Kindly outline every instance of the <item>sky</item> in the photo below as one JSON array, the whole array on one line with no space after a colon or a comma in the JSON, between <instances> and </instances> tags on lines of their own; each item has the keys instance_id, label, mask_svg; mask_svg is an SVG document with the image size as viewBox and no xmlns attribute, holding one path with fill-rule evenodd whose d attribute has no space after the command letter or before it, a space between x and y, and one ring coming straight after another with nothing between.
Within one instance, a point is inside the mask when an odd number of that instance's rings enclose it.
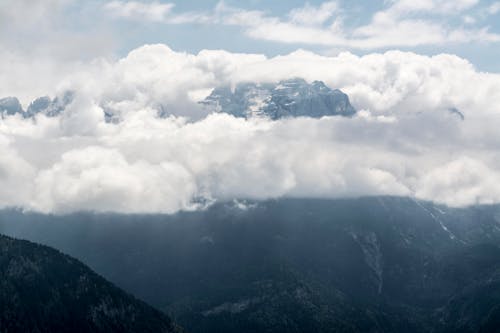
<instances>
[{"instance_id":1,"label":"sky","mask_svg":"<svg viewBox=\"0 0 500 333\"><path fill-rule=\"evenodd\" d=\"M2 43L27 52L38 52L66 58L95 57L105 55L125 56L130 50L146 44L163 43L178 51L196 53L204 49L222 49L233 52L260 53L270 56L289 53L300 48L327 55L334 55L346 50L359 55L396 49L431 55L442 53L451 53L466 58L480 70L498 72L500 68L497 59L500 54L500 2L493 0L434 0L412 1L406 0L354 1L315 1L287 0L267 1L205 0L164 1L90 0L86 1L66 0L22 0L18 1L2 0L0 6Z\"/></svg>"},{"instance_id":2,"label":"sky","mask_svg":"<svg viewBox=\"0 0 500 333\"><path fill-rule=\"evenodd\" d=\"M168 213L199 208L214 201L248 198L312 197L333 198L372 195L399 195L454 206L500 203L500 136L497 125L500 121L500 24L500 2L483 0L361 1L152 1L0 0L0 96L17 96L25 109L37 96L63 97L69 90L75 94L72 101L58 117L39 115L32 119L3 113L0 122L0 208L13 207L47 213L68 213L79 211L138 213ZM321 81L346 93L358 113L351 118L242 119L223 114L209 114L199 104L216 86L233 86L245 82L275 82L296 77ZM105 122L104 111L118 115L116 123ZM157 117L159 107L171 113L166 119ZM451 112L452 108L462 112L464 120Z\"/></svg>"},{"instance_id":3,"label":"sky","mask_svg":"<svg viewBox=\"0 0 500 333\"><path fill-rule=\"evenodd\" d=\"M234 52L263 53L269 56L288 53L298 48L302 48L325 54L334 54L346 50L361 54L392 49L412 50L423 54L453 53L468 59L482 70L500 70L497 58L500 54L499 37L500 29L499 2L467 0L445 1L436 5L437 1L363 1L356 0L327 2L319 1L237 1L203 1L204 6L199 8L200 1L184 1L172 8L163 20L151 20L157 24L139 27L133 18L141 15L131 10L128 14L120 12L118 4L106 7L129 28L134 29L138 39L165 43L176 49L195 53L204 48L220 48ZM205 24L201 18L186 24L172 24L176 17L191 12L196 12L207 16ZM128 41L124 48L134 47L133 41Z\"/></svg>"}]
</instances>

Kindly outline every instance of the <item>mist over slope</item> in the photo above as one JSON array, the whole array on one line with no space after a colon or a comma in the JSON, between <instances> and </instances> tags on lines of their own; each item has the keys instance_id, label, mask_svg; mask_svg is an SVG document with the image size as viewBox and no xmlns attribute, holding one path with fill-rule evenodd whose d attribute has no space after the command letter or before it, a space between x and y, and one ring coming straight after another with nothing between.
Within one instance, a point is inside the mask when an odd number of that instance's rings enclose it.
<instances>
[{"instance_id":1,"label":"mist over slope","mask_svg":"<svg viewBox=\"0 0 500 333\"><path fill-rule=\"evenodd\" d=\"M498 325L500 289L500 207L496 205L454 209L406 198L379 197L372 198L333 200L295 199L260 202L240 201L214 205L207 210L166 215L73 214L66 216L52 216L4 211L0 213L0 232L49 244L79 258L122 288L166 311L189 332L336 332L340 331L369 332L456 332L494 332Z\"/></svg>"}]
</instances>

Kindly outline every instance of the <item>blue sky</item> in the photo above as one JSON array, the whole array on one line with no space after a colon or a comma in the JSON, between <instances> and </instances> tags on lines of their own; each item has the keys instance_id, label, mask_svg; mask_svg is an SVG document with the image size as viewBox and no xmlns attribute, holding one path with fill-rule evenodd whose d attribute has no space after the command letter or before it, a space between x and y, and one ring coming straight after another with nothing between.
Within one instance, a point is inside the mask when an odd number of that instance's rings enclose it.
<instances>
[{"instance_id":1,"label":"blue sky","mask_svg":"<svg viewBox=\"0 0 500 333\"><path fill-rule=\"evenodd\" d=\"M428 55L451 53L470 60L479 70L500 72L500 11L500 0L380 0L376 1L340 0L323 1L319 0L279 0L275 1L253 0L248 1L230 0L180 0L48 0L34 3L28 0L0 2L0 42L11 51L16 50L33 53L39 52L61 57L82 58L113 54L119 57L144 44L163 43L176 50L196 53L203 49L222 49L233 52L260 53L270 56L289 53L300 48L326 55L335 55L342 51L349 51L358 55L397 49Z\"/></svg>"},{"instance_id":2,"label":"blue sky","mask_svg":"<svg viewBox=\"0 0 500 333\"><path fill-rule=\"evenodd\" d=\"M493 0L441 0L409 1L405 0L377 1L346 0L331 1L309 0L265 1L261 0L243 1L232 0L182 1L130 1L110 1L73 2L66 8L70 18L64 28L79 31L92 31L95 35L104 32L113 36L114 52L123 55L130 50L147 43L164 43L177 50L195 53L203 49L224 49L232 52L263 53L270 56L289 53L300 48L323 54L335 54L341 51L349 51L360 55L394 49L407 50L429 55L443 53L451 53L468 59L480 70L500 72L500 64L497 60L500 55L500 2ZM316 20L313 16L298 20L293 20L293 13L318 10L315 14L325 12L324 8L331 8L331 14L323 19ZM272 32L284 36L287 28L310 29L301 39L275 36L268 37ZM337 24L335 34L344 36L342 41L329 40L330 36L321 39L314 31L331 34L332 24ZM236 14L254 15L247 18L230 19ZM377 16L392 22L375 23ZM281 33L274 25L287 24ZM183 16L182 23L175 20ZM404 24L409 24L406 32Z\"/></svg>"}]
</instances>

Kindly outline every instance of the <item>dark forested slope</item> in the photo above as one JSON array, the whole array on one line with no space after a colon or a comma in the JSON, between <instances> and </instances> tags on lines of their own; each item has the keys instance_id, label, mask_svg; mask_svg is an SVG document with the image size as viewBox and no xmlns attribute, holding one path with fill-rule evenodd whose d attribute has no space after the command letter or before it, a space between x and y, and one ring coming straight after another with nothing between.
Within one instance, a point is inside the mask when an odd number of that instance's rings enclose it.
<instances>
[{"instance_id":1,"label":"dark forested slope","mask_svg":"<svg viewBox=\"0 0 500 333\"><path fill-rule=\"evenodd\" d=\"M25 241L17 240L0 235L0 333L28 332L39 333L60 332L76 333L93 332L133 332L142 333L179 332L167 316L127 294L99 276L77 260L48 247Z\"/></svg>"}]
</instances>

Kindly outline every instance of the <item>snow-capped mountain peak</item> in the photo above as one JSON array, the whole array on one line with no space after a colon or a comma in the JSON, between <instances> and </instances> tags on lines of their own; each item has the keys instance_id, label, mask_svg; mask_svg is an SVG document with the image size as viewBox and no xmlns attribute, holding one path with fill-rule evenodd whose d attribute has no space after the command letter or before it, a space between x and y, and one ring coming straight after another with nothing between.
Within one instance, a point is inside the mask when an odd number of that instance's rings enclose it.
<instances>
[{"instance_id":1,"label":"snow-capped mountain peak","mask_svg":"<svg viewBox=\"0 0 500 333\"><path fill-rule=\"evenodd\" d=\"M269 118L274 120L289 117L297 117L301 116L319 118L325 116L353 116L356 111L350 104L348 96L339 90L333 90L320 81L309 83L302 79L296 78L281 81L277 83L240 83L232 89L228 86L218 87L202 102L208 112L221 112L231 114L237 117L251 118L256 116Z\"/></svg>"}]
</instances>

